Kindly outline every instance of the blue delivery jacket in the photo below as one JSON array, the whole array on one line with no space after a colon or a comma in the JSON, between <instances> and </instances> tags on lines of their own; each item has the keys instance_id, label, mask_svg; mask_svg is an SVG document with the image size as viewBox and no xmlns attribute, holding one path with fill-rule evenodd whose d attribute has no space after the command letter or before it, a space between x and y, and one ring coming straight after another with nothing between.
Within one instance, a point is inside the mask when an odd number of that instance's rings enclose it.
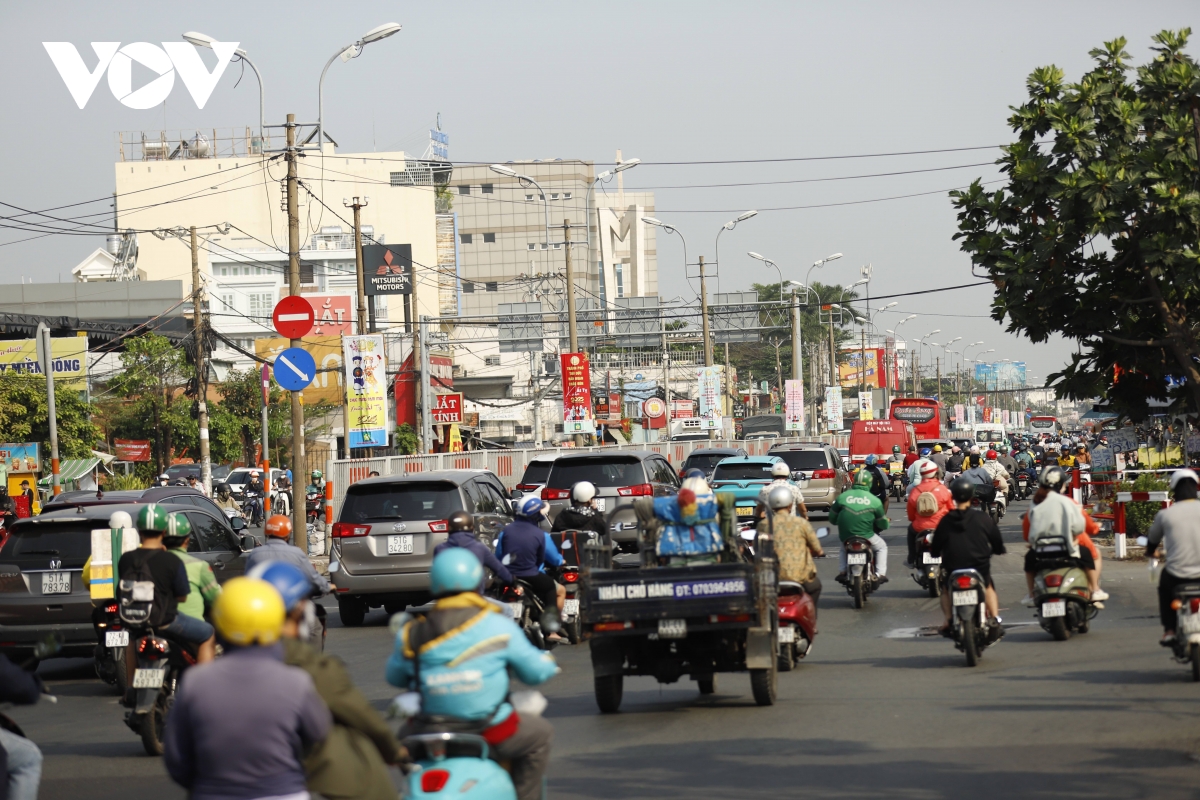
<instances>
[{"instance_id":1,"label":"blue delivery jacket","mask_svg":"<svg viewBox=\"0 0 1200 800\"><path fill-rule=\"evenodd\" d=\"M678 497L656 497L653 502L655 516L664 522L657 543L657 555L662 556L686 556L716 553L723 549L724 544L717 520L717 505L715 495L709 493L696 496L694 501L681 508Z\"/></svg>"},{"instance_id":2,"label":"blue delivery jacket","mask_svg":"<svg viewBox=\"0 0 1200 800\"><path fill-rule=\"evenodd\" d=\"M442 716L496 725L507 719L514 710L506 700L509 690L509 668L527 685L542 684L557 672L557 665L549 654L535 648L516 624L500 612L499 608L475 593L469 592L438 600L428 616L408 622L397 636L395 650L387 662L386 679L394 686L417 691L422 695L422 713L427 716Z\"/></svg>"}]
</instances>

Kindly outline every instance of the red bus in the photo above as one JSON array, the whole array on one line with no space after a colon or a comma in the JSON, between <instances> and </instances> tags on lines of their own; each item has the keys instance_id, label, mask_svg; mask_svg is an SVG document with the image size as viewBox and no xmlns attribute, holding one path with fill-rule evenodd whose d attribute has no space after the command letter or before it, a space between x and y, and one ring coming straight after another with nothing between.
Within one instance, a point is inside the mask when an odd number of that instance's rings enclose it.
<instances>
[{"instance_id":1,"label":"red bus","mask_svg":"<svg viewBox=\"0 0 1200 800\"><path fill-rule=\"evenodd\" d=\"M918 440L938 439L941 435L941 428L940 407L938 401L925 398L896 398L892 400L889 418L911 423Z\"/></svg>"}]
</instances>

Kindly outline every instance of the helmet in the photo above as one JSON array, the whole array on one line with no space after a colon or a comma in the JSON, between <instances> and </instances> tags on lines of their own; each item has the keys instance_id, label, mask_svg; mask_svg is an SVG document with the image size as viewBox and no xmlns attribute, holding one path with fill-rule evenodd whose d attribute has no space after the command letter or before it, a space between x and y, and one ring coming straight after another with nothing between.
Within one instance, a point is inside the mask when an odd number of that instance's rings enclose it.
<instances>
[{"instance_id":1,"label":"helmet","mask_svg":"<svg viewBox=\"0 0 1200 800\"><path fill-rule=\"evenodd\" d=\"M313 470L311 474L311 478L315 480L321 479L323 475L320 470Z\"/></svg>"},{"instance_id":2,"label":"helmet","mask_svg":"<svg viewBox=\"0 0 1200 800\"><path fill-rule=\"evenodd\" d=\"M547 505L541 498L535 495L527 495L521 499L517 507L516 513L518 517L529 519L537 519L542 513Z\"/></svg>"},{"instance_id":3,"label":"helmet","mask_svg":"<svg viewBox=\"0 0 1200 800\"><path fill-rule=\"evenodd\" d=\"M855 477L854 484L857 488L869 489L873 486L874 480L873 476L867 469L860 469Z\"/></svg>"},{"instance_id":4,"label":"helmet","mask_svg":"<svg viewBox=\"0 0 1200 800\"><path fill-rule=\"evenodd\" d=\"M300 601L306 599L312 592L313 586L307 575L298 567L293 564L281 561L266 561L257 565L247 573L247 577L259 579L268 583L274 587L281 597L286 611L291 612Z\"/></svg>"},{"instance_id":5,"label":"helmet","mask_svg":"<svg viewBox=\"0 0 1200 800\"><path fill-rule=\"evenodd\" d=\"M694 467L687 470L684 475L684 479L697 478L706 479L706 476L703 470Z\"/></svg>"},{"instance_id":6,"label":"helmet","mask_svg":"<svg viewBox=\"0 0 1200 800\"><path fill-rule=\"evenodd\" d=\"M971 501L975 495L975 484L969 480L964 478L959 478L952 482L949 488L953 500L958 503L967 502Z\"/></svg>"},{"instance_id":7,"label":"helmet","mask_svg":"<svg viewBox=\"0 0 1200 800\"><path fill-rule=\"evenodd\" d=\"M159 480L169 481L169 477L166 473L162 473L164 474L159 475Z\"/></svg>"},{"instance_id":8,"label":"helmet","mask_svg":"<svg viewBox=\"0 0 1200 800\"><path fill-rule=\"evenodd\" d=\"M182 543L192 532L191 525L185 514L176 512L169 515L167 521L167 527L163 532L164 543Z\"/></svg>"},{"instance_id":9,"label":"helmet","mask_svg":"<svg viewBox=\"0 0 1200 800\"><path fill-rule=\"evenodd\" d=\"M257 477L261 475L260 471L258 470L253 470L249 473L251 477Z\"/></svg>"},{"instance_id":10,"label":"helmet","mask_svg":"<svg viewBox=\"0 0 1200 800\"><path fill-rule=\"evenodd\" d=\"M933 475L937 473L939 468L937 464L931 461L925 461L921 463L919 471L922 476L929 475Z\"/></svg>"},{"instance_id":11,"label":"helmet","mask_svg":"<svg viewBox=\"0 0 1200 800\"><path fill-rule=\"evenodd\" d=\"M430 572L431 590L435 598L477 590L483 579L483 568L479 560L469 549L451 546L434 557Z\"/></svg>"},{"instance_id":12,"label":"helmet","mask_svg":"<svg viewBox=\"0 0 1200 800\"><path fill-rule=\"evenodd\" d=\"M1190 469L1181 469L1172 473L1169 480L1169 487L1173 492L1176 488L1178 483L1186 479L1191 480L1200 485L1200 478L1194 470Z\"/></svg>"},{"instance_id":13,"label":"helmet","mask_svg":"<svg viewBox=\"0 0 1200 800\"><path fill-rule=\"evenodd\" d=\"M942 452L943 450L942 446L940 444L936 444L933 448L933 452Z\"/></svg>"},{"instance_id":14,"label":"helmet","mask_svg":"<svg viewBox=\"0 0 1200 800\"><path fill-rule=\"evenodd\" d=\"M791 491L788 487L780 485L772 489L768 495L767 503L772 510L779 510L792 507L795 501Z\"/></svg>"},{"instance_id":15,"label":"helmet","mask_svg":"<svg viewBox=\"0 0 1200 800\"><path fill-rule=\"evenodd\" d=\"M987 460L995 460L999 457L997 451L993 449L989 449L986 453Z\"/></svg>"},{"instance_id":16,"label":"helmet","mask_svg":"<svg viewBox=\"0 0 1200 800\"><path fill-rule=\"evenodd\" d=\"M137 523L138 530L144 532L161 532L167 529L169 513L161 506L154 503L150 503L142 507L138 514Z\"/></svg>"},{"instance_id":17,"label":"helmet","mask_svg":"<svg viewBox=\"0 0 1200 800\"><path fill-rule=\"evenodd\" d=\"M961 448L957 445L953 445L951 449L953 453L957 453L961 452Z\"/></svg>"},{"instance_id":18,"label":"helmet","mask_svg":"<svg viewBox=\"0 0 1200 800\"><path fill-rule=\"evenodd\" d=\"M474 522L473 518L468 512L460 510L452 513L448 518L448 527L450 532L461 531L473 531L474 527Z\"/></svg>"},{"instance_id":19,"label":"helmet","mask_svg":"<svg viewBox=\"0 0 1200 800\"><path fill-rule=\"evenodd\" d=\"M214 485L214 490L219 494L228 494L230 491L230 486L226 483L222 482Z\"/></svg>"},{"instance_id":20,"label":"helmet","mask_svg":"<svg viewBox=\"0 0 1200 800\"><path fill-rule=\"evenodd\" d=\"M923 448L920 452L921 457L928 457L932 452L930 448Z\"/></svg>"},{"instance_id":21,"label":"helmet","mask_svg":"<svg viewBox=\"0 0 1200 800\"><path fill-rule=\"evenodd\" d=\"M279 514L275 514L268 519L264 527L265 536L282 539L286 539L290 537L292 530L292 523L289 517Z\"/></svg>"},{"instance_id":22,"label":"helmet","mask_svg":"<svg viewBox=\"0 0 1200 800\"><path fill-rule=\"evenodd\" d=\"M1065 487L1066 479L1066 473L1059 466L1050 466L1043 470L1039 478L1039 486L1061 493Z\"/></svg>"},{"instance_id":23,"label":"helmet","mask_svg":"<svg viewBox=\"0 0 1200 800\"><path fill-rule=\"evenodd\" d=\"M868 466L872 466L876 464L878 460L875 454L868 454L865 459L865 464Z\"/></svg>"},{"instance_id":24,"label":"helmet","mask_svg":"<svg viewBox=\"0 0 1200 800\"><path fill-rule=\"evenodd\" d=\"M250 577L235 577L224 584L212 611L212 621L217 632L224 641L236 646L271 645L279 639L286 612L283 599L274 586L264 580Z\"/></svg>"},{"instance_id":25,"label":"helmet","mask_svg":"<svg viewBox=\"0 0 1200 800\"><path fill-rule=\"evenodd\" d=\"M571 493L571 501L578 503L588 503L597 495L596 487L590 481L580 481L572 486Z\"/></svg>"},{"instance_id":26,"label":"helmet","mask_svg":"<svg viewBox=\"0 0 1200 800\"><path fill-rule=\"evenodd\" d=\"M133 523L131 516L126 511L118 511L111 514L108 523L110 528L116 529L133 528Z\"/></svg>"},{"instance_id":27,"label":"helmet","mask_svg":"<svg viewBox=\"0 0 1200 800\"><path fill-rule=\"evenodd\" d=\"M780 478L789 478L791 471L789 466L785 461L780 461L773 464L771 468L771 473L772 477Z\"/></svg>"},{"instance_id":28,"label":"helmet","mask_svg":"<svg viewBox=\"0 0 1200 800\"><path fill-rule=\"evenodd\" d=\"M893 445L892 451L895 455L901 453L901 447L898 445Z\"/></svg>"}]
</instances>

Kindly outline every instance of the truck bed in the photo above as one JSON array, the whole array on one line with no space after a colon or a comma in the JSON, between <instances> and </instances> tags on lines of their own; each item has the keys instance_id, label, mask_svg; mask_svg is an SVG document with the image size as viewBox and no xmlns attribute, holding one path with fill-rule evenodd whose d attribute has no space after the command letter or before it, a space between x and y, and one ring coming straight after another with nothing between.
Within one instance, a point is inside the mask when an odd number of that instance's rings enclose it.
<instances>
[{"instance_id":1,"label":"truck bed","mask_svg":"<svg viewBox=\"0 0 1200 800\"><path fill-rule=\"evenodd\" d=\"M731 563L680 567L671 567L631 570L587 570L581 580L580 612L585 634L637 634L657 630L658 621L665 619L687 619L690 630L731 627L753 627L758 625L758 589L754 565L747 563ZM606 630L594 630L597 625L614 626Z\"/></svg>"}]
</instances>

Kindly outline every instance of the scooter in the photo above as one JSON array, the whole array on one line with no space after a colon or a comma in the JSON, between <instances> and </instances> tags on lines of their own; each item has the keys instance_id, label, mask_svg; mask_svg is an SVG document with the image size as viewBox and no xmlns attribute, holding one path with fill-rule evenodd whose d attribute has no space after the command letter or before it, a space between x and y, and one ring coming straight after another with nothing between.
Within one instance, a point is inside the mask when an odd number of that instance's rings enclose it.
<instances>
[{"instance_id":1,"label":"scooter","mask_svg":"<svg viewBox=\"0 0 1200 800\"><path fill-rule=\"evenodd\" d=\"M1073 559L1065 536L1052 536L1039 539L1035 548L1038 569L1035 579L1034 601L1039 624L1058 641L1068 640L1073 632L1088 633L1090 621L1098 614L1101 607L1092 602L1086 574Z\"/></svg>"},{"instance_id":2,"label":"scooter","mask_svg":"<svg viewBox=\"0 0 1200 800\"><path fill-rule=\"evenodd\" d=\"M918 533L916 540L916 561L912 568L912 579L933 598L939 597L941 589L938 579L941 568L941 557L934 557L931 552L932 531Z\"/></svg>"},{"instance_id":3,"label":"scooter","mask_svg":"<svg viewBox=\"0 0 1200 800\"><path fill-rule=\"evenodd\" d=\"M900 500L904 499L904 478L903 473L899 472L891 473L890 480L890 489L891 493L895 499Z\"/></svg>"},{"instance_id":4,"label":"scooter","mask_svg":"<svg viewBox=\"0 0 1200 800\"><path fill-rule=\"evenodd\" d=\"M277 514L291 517L291 491L288 489L282 489L273 487L271 494L271 506L272 514Z\"/></svg>"},{"instance_id":5,"label":"scooter","mask_svg":"<svg viewBox=\"0 0 1200 800\"><path fill-rule=\"evenodd\" d=\"M548 634L557 633L562 627L555 613L547 611L528 583L517 577L517 585L504 587L500 597L501 601L509 606L513 620L522 630L531 643L540 650L552 651L558 643L547 638Z\"/></svg>"},{"instance_id":6,"label":"scooter","mask_svg":"<svg viewBox=\"0 0 1200 800\"><path fill-rule=\"evenodd\" d=\"M988 620L985 602L985 584L981 574L972 568L953 571L949 579L953 612L951 616L951 634L957 649L965 653L967 667L975 667L985 648L998 641L1004 630L994 621Z\"/></svg>"},{"instance_id":7,"label":"scooter","mask_svg":"<svg viewBox=\"0 0 1200 800\"><path fill-rule=\"evenodd\" d=\"M97 637L97 644L94 657L94 665L97 676L106 683L116 687L119 694L123 696L127 685L126 660L126 650L129 640L129 632L120 618L117 600L109 600L93 608L92 620Z\"/></svg>"},{"instance_id":8,"label":"scooter","mask_svg":"<svg viewBox=\"0 0 1200 800\"><path fill-rule=\"evenodd\" d=\"M434 733L406 737L402 743L414 761L413 769L407 776L407 797L411 799L453 797L459 800L516 800L517 795L509 774L496 762L489 758L488 744L481 736L462 733Z\"/></svg>"},{"instance_id":9,"label":"scooter","mask_svg":"<svg viewBox=\"0 0 1200 800\"><path fill-rule=\"evenodd\" d=\"M811 596L806 593L800 583L789 581L780 581L777 598L779 617L779 648L778 667L779 671L790 671L811 652L812 644L817 632L817 611Z\"/></svg>"},{"instance_id":10,"label":"scooter","mask_svg":"<svg viewBox=\"0 0 1200 800\"><path fill-rule=\"evenodd\" d=\"M1172 648L1176 660L1182 663L1190 663L1193 681L1200 682L1200 581L1177 586L1174 593L1173 606L1177 613L1176 636Z\"/></svg>"},{"instance_id":11,"label":"scooter","mask_svg":"<svg viewBox=\"0 0 1200 800\"><path fill-rule=\"evenodd\" d=\"M868 540L861 537L851 537L842 544L846 550L847 573L844 580L844 584L852 598L856 609L861 609L865 604L867 597L879 587L878 575L876 569L874 552Z\"/></svg>"},{"instance_id":12,"label":"scooter","mask_svg":"<svg viewBox=\"0 0 1200 800\"><path fill-rule=\"evenodd\" d=\"M196 663L195 654L189 651L183 643L146 632L140 632L135 641L136 665L132 685L136 692L136 705L126 713L125 724L140 735L146 753L153 756L162 755L166 720L171 709L180 678L185 671Z\"/></svg>"}]
</instances>

